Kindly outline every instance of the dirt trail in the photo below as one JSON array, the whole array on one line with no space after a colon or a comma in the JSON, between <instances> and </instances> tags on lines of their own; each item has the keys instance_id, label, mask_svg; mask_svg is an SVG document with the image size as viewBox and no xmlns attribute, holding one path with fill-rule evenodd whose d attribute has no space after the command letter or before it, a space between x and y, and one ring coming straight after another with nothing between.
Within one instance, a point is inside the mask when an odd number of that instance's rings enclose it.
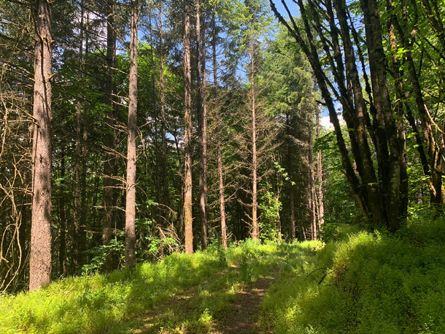
<instances>
[{"instance_id":1,"label":"dirt trail","mask_svg":"<svg viewBox=\"0 0 445 334\"><path fill-rule=\"evenodd\" d=\"M260 305L268 287L272 282L272 277L262 278L248 286L240 292L232 304L229 310L216 319L218 323L218 329L211 334L247 334L266 333L257 326Z\"/></svg>"}]
</instances>

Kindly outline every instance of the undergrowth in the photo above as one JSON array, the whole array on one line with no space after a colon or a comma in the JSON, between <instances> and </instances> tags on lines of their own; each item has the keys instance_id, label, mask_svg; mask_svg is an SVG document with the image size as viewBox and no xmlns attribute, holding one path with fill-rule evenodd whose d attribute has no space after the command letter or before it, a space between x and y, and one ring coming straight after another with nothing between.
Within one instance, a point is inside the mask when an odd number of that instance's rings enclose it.
<instances>
[{"instance_id":1,"label":"undergrowth","mask_svg":"<svg viewBox=\"0 0 445 334\"><path fill-rule=\"evenodd\" d=\"M249 240L226 251L216 247L192 255L174 254L157 263L144 263L132 271L117 271L107 275L95 275L64 279L36 292L0 297L0 333L128 333L135 329L147 333L209 333L218 331L232 302L246 286L260 278L271 276L277 278L268 291L261 307L260 324L265 331L281 334L316 333L320 334L341 333L445 333L445 242L445 221L427 223L412 222L395 235L378 232L359 232L339 225L329 237L335 236L338 241L320 242L270 243L260 244ZM345 230L349 236L344 238Z\"/></svg>"},{"instance_id":2,"label":"undergrowth","mask_svg":"<svg viewBox=\"0 0 445 334\"><path fill-rule=\"evenodd\" d=\"M117 271L107 275L95 275L64 279L36 292L0 297L0 333L121 333L144 325L144 332L157 332L168 329L171 333L191 332L196 333L207 333L215 327L215 317L222 313L236 293L245 285L261 277L286 268L286 259L290 248L282 244L271 243L261 244L249 240L236 247L231 247L225 252L217 247L212 247L204 252L198 252L192 255L174 253L158 263L145 263L140 265L133 271ZM152 319L146 320L150 313L156 314Z\"/></svg>"},{"instance_id":3,"label":"undergrowth","mask_svg":"<svg viewBox=\"0 0 445 334\"><path fill-rule=\"evenodd\" d=\"M312 333L386 333L445 333L445 242L445 224L443 220L429 223L412 222L405 228L395 235L376 232L372 233L362 232L353 234L345 241L331 242L313 259L283 276L268 292L263 304L262 315L262 325L275 333L285 334Z\"/></svg>"}]
</instances>

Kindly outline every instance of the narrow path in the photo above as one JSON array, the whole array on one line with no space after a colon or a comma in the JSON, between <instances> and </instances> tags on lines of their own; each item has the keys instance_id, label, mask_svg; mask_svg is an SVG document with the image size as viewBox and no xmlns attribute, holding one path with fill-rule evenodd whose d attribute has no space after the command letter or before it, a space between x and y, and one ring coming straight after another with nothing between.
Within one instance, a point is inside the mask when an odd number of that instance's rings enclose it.
<instances>
[{"instance_id":1,"label":"narrow path","mask_svg":"<svg viewBox=\"0 0 445 334\"><path fill-rule=\"evenodd\" d=\"M259 328L257 323L261 301L274 277L261 277L248 285L242 284L241 288L229 298L227 298L228 283L212 285L217 280L223 281L230 275L239 275L239 268L232 267L214 274L198 285L175 295L149 311L135 323L133 328L126 333L140 334L144 333L171 334L176 333L199 334L250 334L266 333ZM212 317L211 323L207 326L198 324L197 320L204 310L210 310ZM223 307L217 305L224 299ZM201 291L207 291L204 297Z\"/></svg>"},{"instance_id":2,"label":"narrow path","mask_svg":"<svg viewBox=\"0 0 445 334\"><path fill-rule=\"evenodd\" d=\"M219 324L217 331L213 334L248 334L263 333L257 323L261 301L265 294L267 289L272 282L273 278L271 276L266 278L261 278L241 291L231 305L229 310L216 319Z\"/></svg>"}]
</instances>

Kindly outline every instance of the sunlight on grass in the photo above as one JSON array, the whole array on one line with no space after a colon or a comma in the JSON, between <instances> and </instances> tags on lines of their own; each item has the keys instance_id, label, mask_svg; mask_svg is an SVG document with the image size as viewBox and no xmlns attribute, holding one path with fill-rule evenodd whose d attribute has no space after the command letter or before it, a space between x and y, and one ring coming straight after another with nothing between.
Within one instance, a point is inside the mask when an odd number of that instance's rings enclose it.
<instances>
[{"instance_id":1,"label":"sunlight on grass","mask_svg":"<svg viewBox=\"0 0 445 334\"><path fill-rule=\"evenodd\" d=\"M157 263L142 263L133 271L117 271L107 275L96 275L64 279L36 292L0 297L0 334L17 333L120 333L128 331L131 326L139 326L144 314L155 311L156 315L148 318L151 324L144 324L154 332L177 333L192 329L197 333L207 333L214 324L214 315L223 311L247 282L251 282L270 272L272 267L276 268L278 258L292 249L283 250L283 246L271 243L264 245L249 240L236 247L231 247L225 252L218 248L214 247L204 252L198 252L193 255L173 254Z\"/></svg>"},{"instance_id":2,"label":"sunlight on grass","mask_svg":"<svg viewBox=\"0 0 445 334\"><path fill-rule=\"evenodd\" d=\"M341 241L328 243L315 257L301 258L300 266L296 263L293 271L287 273L270 288L263 303L261 319L263 326L275 333L285 334L330 333L445 333L445 318L442 313L445 305L445 225L443 220L435 222L412 222L396 235L360 232L352 234Z\"/></svg>"}]
</instances>

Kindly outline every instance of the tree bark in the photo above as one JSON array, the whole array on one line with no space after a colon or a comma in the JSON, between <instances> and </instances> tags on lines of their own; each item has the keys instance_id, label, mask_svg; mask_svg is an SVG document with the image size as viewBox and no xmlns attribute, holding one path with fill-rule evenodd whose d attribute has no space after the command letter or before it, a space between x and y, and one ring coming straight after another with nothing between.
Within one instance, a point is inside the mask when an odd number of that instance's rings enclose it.
<instances>
[{"instance_id":1,"label":"tree bark","mask_svg":"<svg viewBox=\"0 0 445 334\"><path fill-rule=\"evenodd\" d=\"M374 168L367 136L366 127L367 106L363 96L361 83L358 70L356 65L357 61L351 39L350 29L347 22L346 3L344 0L335 0L334 5L337 13L344 49L346 68L346 76L350 84L348 95L352 95L351 110L344 114L346 120L347 118L348 126L355 130L349 134L356 143L357 148L354 152L354 156L359 174L362 180L364 191L366 191L368 215L375 225L381 224L384 220L384 211L381 205L381 200L379 193L377 178Z\"/></svg>"},{"instance_id":2,"label":"tree bark","mask_svg":"<svg viewBox=\"0 0 445 334\"><path fill-rule=\"evenodd\" d=\"M195 0L196 28L196 34L198 50L198 78L198 105L200 144L200 162L199 185L199 191L200 195L199 202L201 221L201 245L202 249L207 248L208 240L207 202L207 115L206 92L206 77L205 72L206 68L205 45L205 27L202 23L201 6L200 0Z\"/></svg>"},{"instance_id":3,"label":"tree bark","mask_svg":"<svg viewBox=\"0 0 445 334\"><path fill-rule=\"evenodd\" d=\"M136 214L136 172L137 150L136 142L137 136L137 109L138 97L137 93L138 77L138 68L137 64L138 50L138 25L139 5L138 0L134 0L132 4L131 29L130 36L130 59L129 82L129 96L128 119L128 132L127 155L126 190L125 230L126 258L126 265L130 268L134 266L136 262L135 252L136 234L136 228L135 224Z\"/></svg>"},{"instance_id":4,"label":"tree bark","mask_svg":"<svg viewBox=\"0 0 445 334\"><path fill-rule=\"evenodd\" d=\"M165 90L164 63L164 39L163 16L163 3L161 0L159 3L159 44L159 90L160 124L161 129L160 133L162 138L161 151L160 149L158 160L159 160L160 192L159 200L161 204L167 207L170 207L170 203L169 182L166 171L168 167L167 159L168 145L166 137L167 125L166 107Z\"/></svg>"},{"instance_id":5,"label":"tree bark","mask_svg":"<svg viewBox=\"0 0 445 334\"><path fill-rule=\"evenodd\" d=\"M387 78L386 59L382 43L383 38L378 8L375 0L361 0L361 5L364 19L371 85L369 85L362 53L355 28L347 26L352 20L344 0L325 1L327 16L319 12L324 8L309 0L306 6L303 0L296 0L302 18L303 28L293 19L285 0L280 0L289 17L289 21L285 20L271 0L272 9L279 20L287 28L308 58L315 75L337 137L337 142L348 181L364 214L376 225L385 225L391 232L396 230L406 221L408 186L406 168L406 154L404 133L401 121L400 107L393 109L387 86ZM340 100L351 143L351 153L345 143L338 117L333 96ZM361 63L367 91L369 95L369 111L363 97L355 53L357 52ZM332 75L326 75L324 66L321 61L317 39L320 39L328 61L331 66ZM331 40L329 40L321 18L328 20ZM369 143L373 143L376 154L371 154ZM337 18L331 5L334 2ZM330 53L333 46L334 56ZM313 35L314 30L319 36ZM356 44L352 45L352 38Z\"/></svg>"},{"instance_id":6,"label":"tree bark","mask_svg":"<svg viewBox=\"0 0 445 334\"><path fill-rule=\"evenodd\" d=\"M115 7L114 0L107 0L107 48L106 52L107 70L107 79L105 88L106 102L110 107L111 112L108 118L109 125L113 127L115 105L113 96L114 92L114 85L113 83L114 71L116 63L116 36L114 24ZM104 192L103 197L104 219L103 232L102 236L103 244L107 244L110 240L112 235L112 226L114 225L115 195L114 196L115 190L114 191L115 184L113 177L115 173L115 157L109 156L105 158L104 167ZM113 134L109 133L105 135L105 146L109 147L113 147ZM108 129L111 132L114 130Z\"/></svg>"},{"instance_id":7,"label":"tree bark","mask_svg":"<svg viewBox=\"0 0 445 334\"><path fill-rule=\"evenodd\" d=\"M191 9L189 4L187 3L185 8L183 45L184 51L183 69L184 73L184 83L185 87L184 92L184 155L183 196L183 216L184 226L185 248L185 252L190 254L193 253L193 226L192 203L192 132L193 128L192 119L192 95L191 89L192 85L191 70L190 30L190 15Z\"/></svg>"},{"instance_id":8,"label":"tree bark","mask_svg":"<svg viewBox=\"0 0 445 334\"><path fill-rule=\"evenodd\" d=\"M84 254L86 238L85 231L85 219L87 211L85 207L86 197L86 145L85 145L87 133L86 128L83 123L82 106L79 101L76 107L75 151L74 172L74 210L73 214L74 226L74 230L72 246L73 252L72 256L73 260L73 265L72 272L77 272L84 263ZM83 78L85 64L84 59L88 49L88 36L85 32L85 0L82 0L80 4L80 21L79 66L80 70L79 75ZM88 13L87 15L87 25L88 23ZM84 43L85 45L85 53L84 50Z\"/></svg>"},{"instance_id":9,"label":"tree bark","mask_svg":"<svg viewBox=\"0 0 445 334\"><path fill-rule=\"evenodd\" d=\"M252 162L251 166L252 180L252 200L251 207L252 205L251 220L251 237L255 240L259 239L259 228L257 216L258 203L257 196L257 168L258 170L257 161L257 146L256 119L256 95L255 76L256 72L255 55L255 41L251 41L250 56L250 78L251 120L251 128Z\"/></svg>"},{"instance_id":10,"label":"tree bark","mask_svg":"<svg viewBox=\"0 0 445 334\"><path fill-rule=\"evenodd\" d=\"M219 186L219 202L220 214L221 242L224 249L227 249L228 244L227 235L226 213L225 210L225 197L224 174L224 168L222 154L222 140L221 142L222 131L221 132L218 133L217 144L217 167ZM218 76L217 71L218 67L217 58L217 39L216 20L216 16L214 12L212 18L212 65L214 93L214 98L217 99L218 85ZM221 116L218 111L216 118L217 125L221 130L223 129L223 121Z\"/></svg>"},{"instance_id":11,"label":"tree bark","mask_svg":"<svg viewBox=\"0 0 445 334\"><path fill-rule=\"evenodd\" d=\"M32 212L31 229L29 290L35 290L50 283L51 276L52 262L51 249L51 127L52 111L51 107L52 91L51 83L52 69L52 43L50 6L48 0L35 0L34 5L35 37L34 89L33 104L33 116L34 120L32 160L33 164L32 191Z\"/></svg>"},{"instance_id":12,"label":"tree bark","mask_svg":"<svg viewBox=\"0 0 445 334\"><path fill-rule=\"evenodd\" d=\"M60 175L61 183L60 181L59 204L59 219L60 223L59 230L59 272L64 278L67 274L67 268L66 245L67 247L66 239L66 225L67 221L66 206L65 198L66 188L66 170L65 149L64 145L61 149L60 168Z\"/></svg>"},{"instance_id":13,"label":"tree bark","mask_svg":"<svg viewBox=\"0 0 445 334\"><path fill-rule=\"evenodd\" d=\"M319 231L324 222L324 202L323 179L323 159L322 152L318 151L316 155L315 181L316 193L317 217L317 223ZM317 141L320 137L320 132L321 128L320 121L320 116L317 112L317 120L316 135Z\"/></svg>"},{"instance_id":14,"label":"tree bark","mask_svg":"<svg viewBox=\"0 0 445 334\"><path fill-rule=\"evenodd\" d=\"M296 239L296 219L295 200L295 190L293 184L290 188L290 209L291 211L290 215L291 231L291 239L292 241Z\"/></svg>"},{"instance_id":15,"label":"tree bark","mask_svg":"<svg viewBox=\"0 0 445 334\"><path fill-rule=\"evenodd\" d=\"M412 54L412 44L408 33L404 30L403 26L407 25L407 10L403 7L403 17L404 21L402 25L394 11L394 5L392 0L387 0L387 7L391 14L389 20L389 27L394 38L397 30L401 44L406 51L405 55L411 86L409 90L413 93L420 120L419 127L417 124L410 110L406 111L408 120L416 136L417 146L425 175L430 177L429 184L429 188L431 195L431 202L438 205L445 205L445 200L443 184L442 178L444 170L440 167L445 163L441 154L441 148L443 151L443 145L437 144L433 128L432 119L427 107L421 85ZM397 44L392 43L393 52L397 51ZM423 1L427 6L429 1Z\"/></svg>"},{"instance_id":16,"label":"tree bark","mask_svg":"<svg viewBox=\"0 0 445 334\"><path fill-rule=\"evenodd\" d=\"M387 86L386 70L386 59L382 42L383 41L381 24L376 0L361 0L361 5L364 15L365 30L369 56L369 61L373 94L379 127L377 138L378 143L377 150L380 178L381 181L380 190L382 196L384 212L383 222L390 231L395 231L405 222L407 213L408 189L406 163L406 154L404 133L400 123L395 119L403 115L394 116L391 102Z\"/></svg>"},{"instance_id":17,"label":"tree bark","mask_svg":"<svg viewBox=\"0 0 445 334\"><path fill-rule=\"evenodd\" d=\"M219 146L217 154L219 156L217 157L218 161L218 168L219 190L219 197L220 215L221 237L221 241L224 249L227 249L228 244L227 237L226 212L225 214L225 201L223 173L223 167L221 149Z\"/></svg>"}]
</instances>

